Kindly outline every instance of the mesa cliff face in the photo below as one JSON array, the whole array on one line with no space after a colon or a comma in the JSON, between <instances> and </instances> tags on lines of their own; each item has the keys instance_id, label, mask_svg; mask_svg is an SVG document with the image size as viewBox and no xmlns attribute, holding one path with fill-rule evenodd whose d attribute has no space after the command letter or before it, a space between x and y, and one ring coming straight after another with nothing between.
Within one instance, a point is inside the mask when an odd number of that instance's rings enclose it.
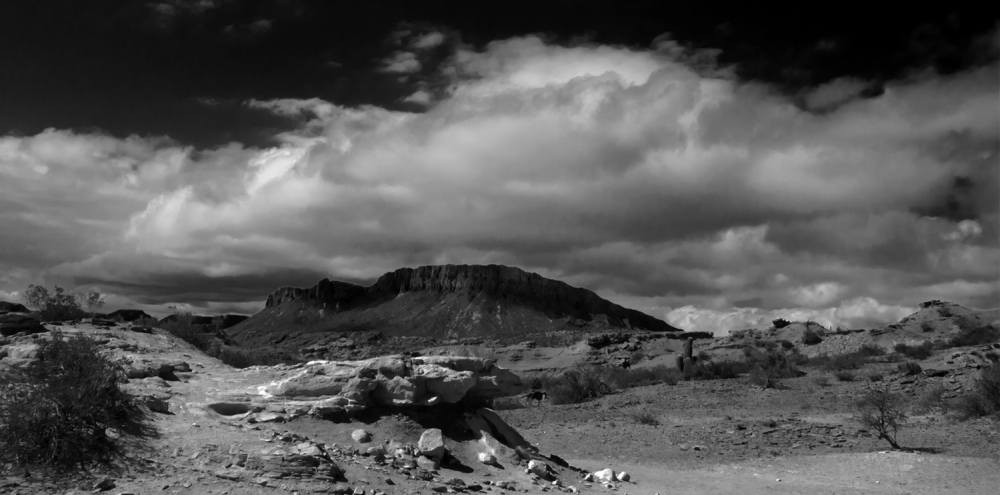
<instances>
[{"instance_id":1,"label":"mesa cliff face","mask_svg":"<svg viewBox=\"0 0 1000 495\"><path fill-rule=\"evenodd\" d=\"M269 295L264 310L233 328L233 334L257 343L263 342L264 334L345 331L378 331L388 335L442 337L496 336L541 333L554 330L625 329L670 332L679 330L656 318L612 303L587 290L516 268L497 265L437 265L399 269L385 274L369 287L325 279L310 288L282 287Z\"/></svg>"}]
</instances>

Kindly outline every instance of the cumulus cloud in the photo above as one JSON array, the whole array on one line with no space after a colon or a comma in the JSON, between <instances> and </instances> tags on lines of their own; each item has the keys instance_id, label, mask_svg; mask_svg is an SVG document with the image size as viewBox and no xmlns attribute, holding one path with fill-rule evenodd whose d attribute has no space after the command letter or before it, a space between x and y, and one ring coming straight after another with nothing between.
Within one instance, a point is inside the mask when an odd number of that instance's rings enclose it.
<instances>
[{"instance_id":1,"label":"cumulus cloud","mask_svg":"<svg viewBox=\"0 0 1000 495\"><path fill-rule=\"evenodd\" d=\"M947 76L928 74L886 84L885 93L815 114L767 87L698 69L664 45L645 50L598 45L558 46L533 36L492 42L480 50L461 48L440 69L451 85L433 100L414 93L408 101L426 105L425 112L411 113L370 106L351 108L318 99L249 100L246 105L295 119L300 127L277 136L281 145L261 150L235 145L196 151L163 139L110 137L53 130L27 138L6 137L0 144L0 218L20 233L0 241L13 265L138 296L145 303L235 304L262 297L277 279L304 286L322 275L366 282L390 269L428 263L506 263L568 281L688 328L732 329L780 317L815 320L835 327L885 324L903 315L925 296L953 289L959 302L983 306L1000 299L997 196L1000 119L996 112L996 66ZM385 65L390 72L409 73L421 68L415 57L397 55ZM731 308L751 300L756 307Z\"/></svg>"},{"instance_id":2,"label":"cumulus cloud","mask_svg":"<svg viewBox=\"0 0 1000 495\"><path fill-rule=\"evenodd\" d=\"M436 31L427 33L418 37L412 42L411 46L416 49L424 50L440 46L445 40L445 34Z\"/></svg>"},{"instance_id":3,"label":"cumulus cloud","mask_svg":"<svg viewBox=\"0 0 1000 495\"><path fill-rule=\"evenodd\" d=\"M419 72L422 66L414 53L405 51L398 51L393 56L384 60L382 70L389 73L408 74Z\"/></svg>"},{"instance_id":4,"label":"cumulus cloud","mask_svg":"<svg viewBox=\"0 0 1000 495\"><path fill-rule=\"evenodd\" d=\"M843 78L838 78L814 88L805 95L805 102L808 109L815 110L824 110L829 109L856 99L860 96L863 91L868 88L869 84L864 81L854 78L847 77Z\"/></svg>"},{"instance_id":5,"label":"cumulus cloud","mask_svg":"<svg viewBox=\"0 0 1000 495\"><path fill-rule=\"evenodd\" d=\"M717 336L727 335L730 331L752 328L765 328L770 327L774 319L781 318L791 321L814 321L830 329L839 328L870 328L897 321L903 317L917 310L916 306L912 307L885 305L870 297L861 297L844 301L835 307L820 309L804 309L800 308L764 310L759 308L735 308L724 310L686 306L672 310L666 314L666 322L693 331L704 331L713 333Z\"/></svg>"}]
</instances>

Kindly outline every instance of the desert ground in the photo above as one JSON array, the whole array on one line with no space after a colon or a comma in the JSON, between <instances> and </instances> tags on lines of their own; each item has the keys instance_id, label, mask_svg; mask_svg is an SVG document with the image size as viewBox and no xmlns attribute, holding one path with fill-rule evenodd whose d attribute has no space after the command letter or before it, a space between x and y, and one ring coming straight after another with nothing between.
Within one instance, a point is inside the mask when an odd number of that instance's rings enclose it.
<instances>
[{"instance_id":1,"label":"desert ground","mask_svg":"<svg viewBox=\"0 0 1000 495\"><path fill-rule=\"evenodd\" d=\"M550 397L538 401L505 397L495 401L496 414L533 446L526 455L498 445L496 464L479 462L486 445L471 432L460 405L430 405L423 407L371 408L333 421L295 412L294 403L266 396L260 388L310 368L306 364L231 368L161 328L135 330L128 324L95 324L87 320L46 328L95 337L109 353L139 368L174 363L167 377L134 375L125 388L145 400L156 436L141 439L115 466L94 467L84 473L60 473L50 469L5 466L0 479L0 493L42 494L102 491L118 494L177 493L233 494L308 493L408 494L446 492L543 492L649 494L778 493L995 494L1000 482L1000 424L994 419L957 420L940 412L913 413L897 438L903 450L893 450L854 418L854 403L872 374L914 402L930 387L941 385L957 397L987 361L979 356L999 348L997 343L942 350L921 362L924 372L913 377L899 372L891 354L874 357L854 372L858 379L840 382L823 369L803 366L804 376L780 380L780 386L762 389L745 376L730 379L678 381L622 388L578 404L553 404ZM560 371L583 363L617 359L614 352L628 345L590 346L586 339L573 346L544 347L529 342L484 350L488 358L524 377ZM641 342L645 353L637 368L671 362L684 345L682 340L655 338L643 341L632 337L629 343ZM46 332L3 337L2 363L10 370L30 359L32 342L47 337ZM437 464L406 452L406 446L420 444L422 433L431 428L441 429L448 454ZM696 350L719 359L728 354L741 336L696 341ZM600 481L593 473L608 469L627 473L627 481ZM463 346L443 345L419 350L415 355L446 355ZM853 345L884 337L884 332L855 333ZM543 476L527 470L531 461L545 463ZM362 428L371 440L361 444L351 435ZM830 334L826 344L844 347L846 341ZM372 447L388 447L387 456L370 453ZM930 318L917 318L909 323L917 326Z\"/></svg>"}]
</instances>

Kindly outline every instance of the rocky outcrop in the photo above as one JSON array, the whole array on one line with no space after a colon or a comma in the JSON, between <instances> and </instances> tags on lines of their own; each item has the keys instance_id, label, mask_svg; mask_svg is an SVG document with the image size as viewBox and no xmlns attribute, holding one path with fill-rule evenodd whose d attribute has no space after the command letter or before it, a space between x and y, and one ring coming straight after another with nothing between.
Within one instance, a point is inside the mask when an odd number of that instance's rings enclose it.
<instances>
[{"instance_id":1,"label":"rocky outcrop","mask_svg":"<svg viewBox=\"0 0 1000 495\"><path fill-rule=\"evenodd\" d=\"M38 319L30 315L18 313L8 313L6 314L0 314L0 336L10 336L20 333L33 334L46 332L47 330Z\"/></svg>"},{"instance_id":2,"label":"rocky outcrop","mask_svg":"<svg viewBox=\"0 0 1000 495\"><path fill-rule=\"evenodd\" d=\"M323 416L357 412L371 406L428 406L447 403L456 403L465 399L486 399L520 393L525 387L518 376L505 369L497 367L491 360L481 358L441 356L413 357L394 355L359 361L317 361L306 364L286 378L263 385L258 390L262 396L288 400L313 398L317 400L296 404L300 406L308 405L312 414Z\"/></svg>"}]
</instances>

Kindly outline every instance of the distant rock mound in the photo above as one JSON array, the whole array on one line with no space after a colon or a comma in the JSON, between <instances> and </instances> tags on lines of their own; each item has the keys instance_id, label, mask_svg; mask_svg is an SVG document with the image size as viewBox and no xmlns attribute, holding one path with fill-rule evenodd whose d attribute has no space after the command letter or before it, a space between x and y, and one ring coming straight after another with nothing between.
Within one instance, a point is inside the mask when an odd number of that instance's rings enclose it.
<instances>
[{"instance_id":1,"label":"distant rock mound","mask_svg":"<svg viewBox=\"0 0 1000 495\"><path fill-rule=\"evenodd\" d=\"M233 328L231 333L236 339L252 345L267 344L294 334L286 344L305 345L316 341L307 334L335 332L378 331L388 336L423 336L441 338L496 337L542 333L547 331L624 329L663 332L680 332L677 328L644 313L617 305L598 296L593 292L516 268L497 265L440 265L401 269L385 274L369 287L325 279L310 288L283 287L270 294L263 310Z\"/></svg>"},{"instance_id":2,"label":"distant rock mound","mask_svg":"<svg viewBox=\"0 0 1000 495\"><path fill-rule=\"evenodd\" d=\"M22 304L4 301L0 301L0 314L5 313L26 313L30 310Z\"/></svg>"},{"instance_id":3,"label":"distant rock mound","mask_svg":"<svg viewBox=\"0 0 1000 495\"><path fill-rule=\"evenodd\" d=\"M150 315L141 310L135 309L122 309L110 313L104 316L108 319L116 319L120 317L123 321L130 322L142 319L152 318Z\"/></svg>"}]
</instances>

